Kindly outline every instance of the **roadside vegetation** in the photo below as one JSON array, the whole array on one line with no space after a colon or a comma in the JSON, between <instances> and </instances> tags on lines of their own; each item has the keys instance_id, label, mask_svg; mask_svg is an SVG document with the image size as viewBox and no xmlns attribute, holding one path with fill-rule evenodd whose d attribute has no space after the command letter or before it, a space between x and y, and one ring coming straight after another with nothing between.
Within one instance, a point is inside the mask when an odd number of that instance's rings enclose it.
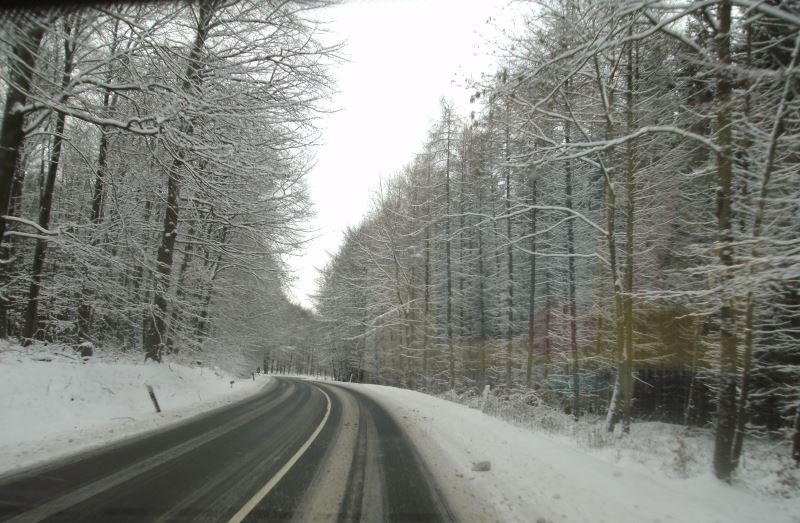
<instances>
[{"instance_id":1,"label":"roadside vegetation","mask_svg":"<svg viewBox=\"0 0 800 523\"><path fill-rule=\"evenodd\" d=\"M756 437L782 443L786 463L800 463L800 296L798 143L800 11L790 3L731 1L679 4L644 2L582 2L559 0L532 3L521 29L496 45L500 68L474 84L473 112L463 116L446 100L424 146L405 168L376 192L374 210L346 235L344 244L322 274L317 305L323 324L321 342L335 371L361 380L465 397L479 395L488 386L514 408L543 404L581 420L591 417L606 431L635 432L634 421L650 420L710 430L714 443L710 459L718 479L730 480Z\"/></svg>"}]
</instances>

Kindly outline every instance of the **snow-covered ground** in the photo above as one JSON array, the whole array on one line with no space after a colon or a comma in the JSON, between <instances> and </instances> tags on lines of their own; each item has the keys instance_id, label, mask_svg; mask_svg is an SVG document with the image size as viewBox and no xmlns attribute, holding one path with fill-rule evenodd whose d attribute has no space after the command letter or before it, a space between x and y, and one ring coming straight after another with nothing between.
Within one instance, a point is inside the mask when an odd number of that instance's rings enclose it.
<instances>
[{"instance_id":1,"label":"snow-covered ground","mask_svg":"<svg viewBox=\"0 0 800 523\"><path fill-rule=\"evenodd\" d=\"M469 509L478 513L459 515L477 521L562 522L755 522L800 522L800 496L797 491L766 491L744 481L730 486L715 480L708 465L697 465L701 461L708 462L702 451L700 441L709 439L706 434L680 442L668 425L651 423L634 425L634 434L622 443L612 443L520 427L468 407L413 391L373 385L350 385L367 392L390 410L412 438L433 472L461 499L476 499ZM490 461L490 471L473 471L474 463Z\"/></svg>"},{"instance_id":2,"label":"snow-covered ground","mask_svg":"<svg viewBox=\"0 0 800 523\"><path fill-rule=\"evenodd\" d=\"M428 465L446 487L447 494L464 501L455 510L465 521L574 522L783 522L800 523L800 497L795 470L782 469L777 455L786 455L786 448L770 448L769 444L753 445L746 457L744 477L731 486L719 483L708 466L711 444L708 433L687 434L679 427L657 423L635 423L631 437L617 438L568 421L566 417L546 410L519 412L490 397L487 408L495 417L474 408L413 391L389 387L351 384L384 404L411 436ZM198 413L243 399L263 387L269 378L258 376L255 381L236 379L219 370L173 363L143 363L140 357L102 353L83 362L70 348L37 346L30 348L0 344L0 474L176 423ZM156 415L145 385L153 386L163 412ZM478 462L490 462L489 471L472 470ZM480 397L466 402L479 407Z\"/></svg>"},{"instance_id":3,"label":"snow-covered ground","mask_svg":"<svg viewBox=\"0 0 800 523\"><path fill-rule=\"evenodd\" d=\"M26 348L0 341L0 474L98 446L175 423L202 412L240 400L262 388L268 378L257 375L255 380L235 378L220 370L172 363L143 363L141 356L97 351L95 356L84 361L69 347L36 345ZM146 388L151 385L163 411L157 415Z\"/></svg>"}]
</instances>

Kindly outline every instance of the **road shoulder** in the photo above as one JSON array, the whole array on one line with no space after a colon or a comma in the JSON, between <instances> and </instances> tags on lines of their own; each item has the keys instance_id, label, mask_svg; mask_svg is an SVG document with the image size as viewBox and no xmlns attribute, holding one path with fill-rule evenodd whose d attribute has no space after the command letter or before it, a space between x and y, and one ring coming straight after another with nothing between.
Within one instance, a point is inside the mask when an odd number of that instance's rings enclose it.
<instances>
[{"instance_id":1,"label":"road shoulder","mask_svg":"<svg viewBox=\"0 0 800 523\"><path fill-rule=\"evenodd\" d=\"M199 420L253 399L256 395L266 392L275 386L276 380L266 376L260 376L253 386L239 389L227 395L166 411L133 417L121 416L106 423L87 427L76 426L72 431L55 433L36 440L0 445L0 481L36 474L43 470L82 460L93 455L159 434Z\"/></svg>"},{"instance_id":2,"label":"road shoulder","mask_svg":"<svg viewBox=\"0 0 800 523\"><path fill-rule=\"evenodd\" d=\"M465 478L464 465L452 459L450 454L430 432L426 427L424 421L418 414L391 400L389 395L380 393L371 387L356 384L336 383L343 387L352 389L367 396L381 406L391 417L412 443L422 463L430 474L430 479L435 483L435 487L446 503L454 521L490 522L501 521L492 506L482 501L482 494L479 487Z\"/></svg>"}]
</instances>

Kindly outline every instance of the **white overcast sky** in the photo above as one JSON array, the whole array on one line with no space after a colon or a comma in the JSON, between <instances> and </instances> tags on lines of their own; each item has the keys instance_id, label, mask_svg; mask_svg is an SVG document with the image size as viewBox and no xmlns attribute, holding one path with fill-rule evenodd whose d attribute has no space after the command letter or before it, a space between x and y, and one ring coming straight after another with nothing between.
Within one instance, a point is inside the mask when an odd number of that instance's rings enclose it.
<instances>
[{"instance_id":1,"label":"white overcast sky","mask_svg":"<svg viewBox=\"0 0 800 523\"><path fill-rule=\"evenodd\" d=\"M350 0L325 10L321 18L327 21L331 39L345 41L344 54L347 60L333 71L337 91L332 104L339 110L322 121L322 144L317 150L317 163L310 173L309 186L317 217L312 223L316 238L308 243L302 255L287 259L297 278L289 289L292 299L310 307L318 272L338 249L347 227L357 224L371 206L370 194L380 179L395 174L420 151L428 129L438 114L440 97L444 96L466 112L469 108L465 79L492 71L494 63L487 40L496 37L498 26L507 26L513 18L507 0Z\"/></svg>"}]
</instances>

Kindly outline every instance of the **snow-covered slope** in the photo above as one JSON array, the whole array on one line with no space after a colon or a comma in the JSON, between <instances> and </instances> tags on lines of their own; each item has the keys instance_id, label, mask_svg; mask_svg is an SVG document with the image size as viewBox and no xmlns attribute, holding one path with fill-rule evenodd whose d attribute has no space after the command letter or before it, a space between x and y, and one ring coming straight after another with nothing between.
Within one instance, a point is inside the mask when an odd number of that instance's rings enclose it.
<instances>
[{"instance_id":1,"label":"snow-covered slope","mask_svg":"<svg viewBox=\"0 0 800 523\"><path fill-rule=\"evenodd\" d=\"M432 470L457 498L477 500L467 507L473 514L460 513L459 517L477 521L560 522L743 522L800 522L800 497L784 498L762 495L741 486L728 486L716 480L710 472L690 479L668 478L658 470L648 473L639 466L611 463L567 443L559 437L523 429L464 406L413 391L373 385L354 386L368 393L392 412L412 438ZM474 463L490 461L489 471L473 471Z\"/></svg>"},{"instance_id":2,"label":"snow-covered slope","mask_svg":"<svg viewBox=\"0 0 800 523\"><path fill-rule=\"evenodd\" d=\"M242 399L263 387L267 378L258 375L255 380L239 380L219 370L173 363L143 363L141 357L101 353L83 362L69 347L35 345L27 348L4 343L0 347L0 474L9 471L83 450L179 421L198 413ZM162 410L157 415L146 388L152 386Z\"/></svg>"}]
</instances>

